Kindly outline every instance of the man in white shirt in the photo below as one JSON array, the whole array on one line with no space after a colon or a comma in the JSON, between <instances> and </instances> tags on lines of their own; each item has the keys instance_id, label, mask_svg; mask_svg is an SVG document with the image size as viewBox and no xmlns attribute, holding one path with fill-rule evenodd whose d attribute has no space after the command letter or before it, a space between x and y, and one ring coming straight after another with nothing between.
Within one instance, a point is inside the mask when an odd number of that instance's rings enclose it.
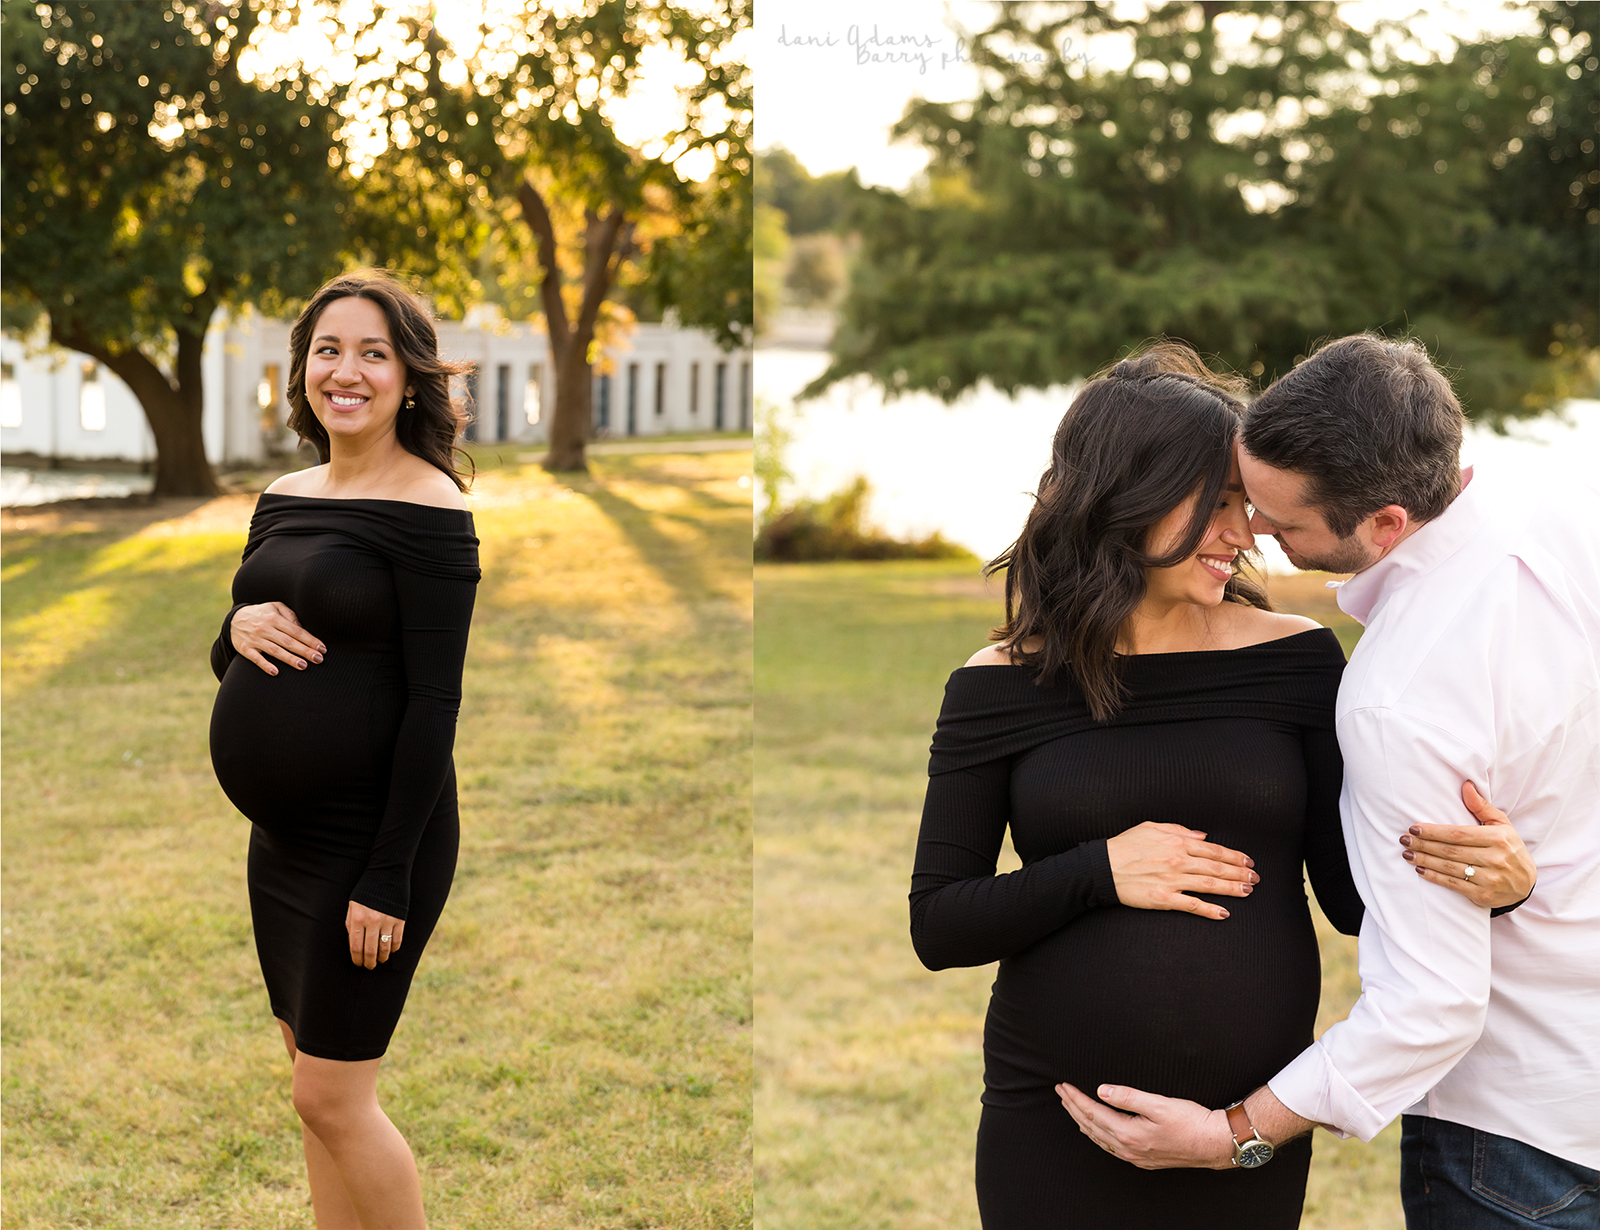
<instances>
[{"instance_id":1,"label":"man in white shirt","mask_svg":"<svg viewBox=\"0 0 1600 1230\"><path fill-rule=\"evenodd\" d=\"M1589 477L1537 491L1507 489L1490 475L1458 471L1461 409L1420 346L1360 334L1328 344L1256 400L1244 427L1239 463L1258 532L1274 534L1296 567L1356 573L1339 591L1339 605L1366 627L1340 686L1336 724L1346 768L1341 810L1352 871L1367 908L1359 942L1362 995L1351 1012L1260 1090L1226 1113L1121 1087L1101 1086L1098 1102L1065 1085L1062 1100L1086 1133L1114 1154L1142 1167L1261 1165L1276 1144L1321 1124L1368 1141L1403 1111L1402 1198L1410 1227L1600 1226L1600 491ZM1440 892L1425 879L1473 878L1471 846L1418 842L1416 825L1433 818L1466 780L1511 814L1539 866L1538 890L1513 913L1497 918L1460 893ZM1412 864L1393 858L1396 841L1409 845Z\"/></svg>"}]
</instances>

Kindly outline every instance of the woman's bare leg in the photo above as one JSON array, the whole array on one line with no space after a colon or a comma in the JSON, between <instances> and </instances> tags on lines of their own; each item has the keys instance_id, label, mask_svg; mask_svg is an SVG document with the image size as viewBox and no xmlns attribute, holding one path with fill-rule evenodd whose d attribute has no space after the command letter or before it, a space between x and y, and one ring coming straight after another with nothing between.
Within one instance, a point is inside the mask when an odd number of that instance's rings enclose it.
<instances>
[{"instance_id":1,"label":"woman's bare leg","mask_svg":"<svg viewBox=\"0 0 1600 1230\"><path fill-rule=\"evenodd\" d=\"M308 1126L302 1123L302 1138L315 1220L318 1230L362 1230L362 1226L335 1163L325 1147ZM291 1061L296 1060L297 1052L292 1032L286 1023L278 1020Z\"/></svg>"},{"instance_id":2,"label":"woman's bare leg","mask_svg":"<svg viewBox=\"0 0 1600 1230\"><path fill-rule=\"evenodd\" d=\"M294 1064L294 1104L307 1130L324 1146L360 1223L367 1230L427 1230L416 1163L406 1142L379 1106L375 1091L379 1059L349 1062L324 1059L298 1052Z\"/></svg>"}]
</instances>

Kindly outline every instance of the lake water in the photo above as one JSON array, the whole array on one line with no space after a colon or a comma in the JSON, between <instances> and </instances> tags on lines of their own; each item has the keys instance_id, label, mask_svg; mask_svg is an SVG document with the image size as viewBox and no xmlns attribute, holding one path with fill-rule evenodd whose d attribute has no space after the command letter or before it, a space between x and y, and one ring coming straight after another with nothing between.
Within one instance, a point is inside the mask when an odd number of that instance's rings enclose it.
<instances>
[{"instance_id":1,"label":"lake water","mask_svg":"<svg viewBox=\"0 0 1600 1230\"><path fill-rule=\"evenodd\" d=\"M16 507L33 506L71 499L124 496L148 493L153 485L152 476L138 473L102 473L62 470L47 470L7 466L0 469L0 507Z\"/></svg>"},{"instance_id":2,"label":"lake water","mask_svg":"<svg viewBox=\"0 0 1600 1230\"><path fill-rule=\"evenodd\" d=\"M881 390L861 376L832 387L822 396L795 406L794 395L826 368L827 354L816 350L765 348L756 351L754 381L758 406L774 405L795 436L784 460L795 481L787 496L820 497L834 492L862 473L873 486L870 520L895 536L921 536L937 530L987 560L1014 541L1049 455L1050 440L1072 394L1065 388L1022 392L1014 399L988 387L970 392L949 407L925 393L885 401ZM1600 471L1600 400L1580 400L1566 405L1567 423L1553 417L1513 425L1510 437L1470 427L1463 449L1463 462L1510 474L1529 484L1549 482L1567 468ZM1271 539L1257 539L1270 569L1292 571Z\"/></svg>"}]
</instances>

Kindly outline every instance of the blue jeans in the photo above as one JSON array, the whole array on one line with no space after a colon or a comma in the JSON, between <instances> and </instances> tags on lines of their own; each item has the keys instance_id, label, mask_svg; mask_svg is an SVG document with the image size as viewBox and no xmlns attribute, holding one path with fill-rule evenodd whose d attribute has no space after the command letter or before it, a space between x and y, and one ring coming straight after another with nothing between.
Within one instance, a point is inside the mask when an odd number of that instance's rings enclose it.
<instances>
[{"instance_id":1,"label":"blue jeans","mask_svg":"<svg viewBox=\"0 0 1600 1230\"><path fill-rule=\"evenodd\" d=\"M1542 1230L1596 1230L1600 1225L1600 1172L1562 1159L1516 1140L1431 1117L1406 1115L1402 1117L1401 1192L1407 1230L1503 1230L1514 1227L1538 1227Z\"/></svg>"}]
</instances>

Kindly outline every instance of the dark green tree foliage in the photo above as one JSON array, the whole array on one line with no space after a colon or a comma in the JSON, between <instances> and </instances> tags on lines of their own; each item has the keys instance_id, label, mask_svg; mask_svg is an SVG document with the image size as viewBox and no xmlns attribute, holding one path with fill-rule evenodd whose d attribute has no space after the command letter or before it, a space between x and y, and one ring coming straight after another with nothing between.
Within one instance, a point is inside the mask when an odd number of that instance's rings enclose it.
<instances>
[{"instance_id":1,"label":"dark green tree foliage","mask_svg":"<svg viewBox=\"0 0 1600 1230\"><path fill-rule=\"evenodd\" d=\"M719 167L706 185L689 185L684 195L683 228L678 234L654 241L645 264L641 300L653 314L672 308L680 325L707 329L725 350L747 342L752 333L754 317L752 266L753 215L748 149Z\"/></svg>"},{"instance_id":2,"label":"dark green tree foliage","mask_svg":"<svg viewBox=\"0 0 1600 1230\"><path fill-rule=\"evenodd\" d=\"M718 62L710 53L726 39L752 23L751 0L732 0L711 29L718 36L702 51L698 43L692 52L705 74L691 92L689 146L710 148L717 153L717 169L704 184L671 184L680 233L654 242L644 267L646 300L654 310L674 308L680 324L708 329L725 349L750 342L754 329L754 293L752 281L753 187L754 169L751 146L754 110L753 83L748 64ZM720 127L704 120L707 104L715 100L723 119ZM708 33L701 18L701 37Z\"/></svg>"},{"instance_id":3,"label":"dark green tree foliage","mask_svg":"<svg viewBox=\"0 0 1600 1230\"><path fill-rule=\"evenodd\" d=\"M842 244L838 236L830 232L819 232L796 237L784 283L797 305L804 308L827 307L835 301L845 282L846 264Z\"/></svg>"},{"instance_id":4,"label":"dark green tree foliage","mask_svg":"<svg viewBox=\"0 0 1600 1230\"><path fill-rule=\"evenodd\" d=\"M758 202L781 210L785 216L787 230L791 235L798 236L839 229L846 222L851 205L861 188L855 169L813 177L791 152L779 146L756 155L756 195Z\"/></svg>"},{"instance_id":5,"label":"dark green tree foliage","mask_svg":"<svg viewBox=\"0 0 1600 1230\"><path fill-rule=\"evenodd\" d=\"M210 494L217 490L201 437L204 332L216 308L253 301L268 311L282 310L287 295L305 295L338 266L340 187L329 163L335 117L290 87L263 89L238 77L237 58L257 22L253 8L239 3L195 6L152 0L41 4L4 0L3 230L8 325L23 325L47 311L52 341L98 359L130 386L145 410L157 447L155 490L158 495Z\"/></svg>"},{"instance_id":6,"label":"dark green tree foliage","mask_svg":"<svg viewBox=\"0 0 1600 1230\"><path fill-rule=\"evenodd\" d=\"M383 100L389 148L362 177L353 227L366 257L429 277L449 297L465 302L478 292L470 284L486 253L499 264L530 260L539 271L528 303L509 297L512 316L543 312L550 342L556 390L545 466L555 470L583 470L591 417L592 353L603 306L617 296L627 263L635 257L655 280L653 303L676 308L682 323L709 327L726 347L744 338L752 326L750 167L751 86L748 67L721 54L728 40L750 23L750 0L721 0L707 12L669 3L596 0L561 6L525 0L520 18L495 33L501 42L474 56L459 56L431 23L375 11L375 25L403 22L410 35L381 74L353 87ZM629 146L614 132L601 104L628 92L638 74L640 54L650 43L671 45L703 71L688 99L686 123L653 157ZM703 185L682 181L672 162L694 147L714 150L717 170Z\"/></svg>"},{"instance_id":7,"label":"dark green tree foliage","mask_svg":"<svg viewBox=\"0 0 1600 1230\"><path fill-rule=\"evenodd\" d=\"M1176 336L1265 381L1287 370L1320 339L1369 329L1417 335L1453 373L1469 413L1495 424L1594 388L1600 290L1600 174L1595 149L1600 120L1595 33L1600 4L1544 3L1540 34L1460 47L1449 60L1413 64L1385 49L1395 26L1365 35L1343 24L1332 2L1196 3L1181 0L1131 24L1098 3L1003 5L994 27L974 38L973 59L989 68L987 90L970 104L913 103L899 129L921 139L934 157L925 187L910 195L866 193L855 217L864 239L828 371L809 390L864 372L891 390L928 389L950 400L985 377L1005 390L1063 382L1094 372L1149 336ZM1128 30L1137 52L1129 72L1104 72L1080 60L1091 33ZM1251 33L1243 50L1223 55L1218 31Z\"/></svg>"}]
</instances>

